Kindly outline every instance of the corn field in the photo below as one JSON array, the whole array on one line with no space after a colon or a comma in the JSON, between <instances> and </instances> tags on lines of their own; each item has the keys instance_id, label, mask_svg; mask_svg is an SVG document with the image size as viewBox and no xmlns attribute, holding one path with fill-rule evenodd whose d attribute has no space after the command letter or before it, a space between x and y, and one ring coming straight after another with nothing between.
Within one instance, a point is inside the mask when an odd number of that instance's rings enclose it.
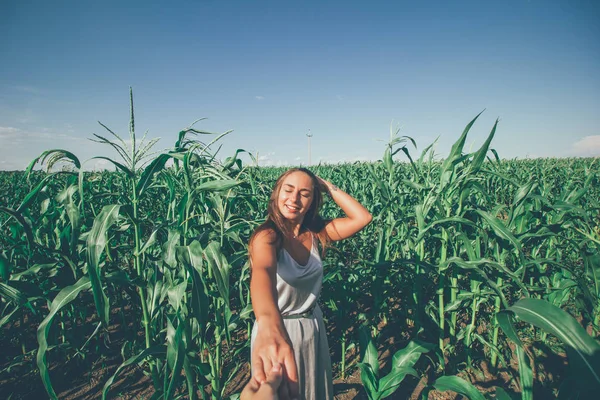
<instances>
[{"instance_id":1,"label":"corn field","mask_svg":"<svg viewBox=\"0 0 600 400\"><path fill-rule=\"evenodd\" d=\"M445 159L439 161L431 145L418 152L415 141L392 130L379 162L314 166L313 171L348 192L369 209L375 220L364 231L328 250L324 263L325 279L320 302L324 310L337 382L356 375L360 380L359 399L408 398L419 382L418 398L452 398L451 392L473 399L587 398L600 387L600 244L599 166L596 158L502 160L491 146L497 123L479 150L465 153L464 144L475 119L468 124ZM236 399L241 388L232 383L249 368L249 331L253 319L249 293L248 239L254 228L265 219L269 194L282 169L243 164L240 150L221 161L213 149L228 138L190 127L180 131L172 149L154 154L156 141L136 138L132 98L128 141L104 125L106 135L94 135L94 140L113 149L116 158L97 157L112 163L116 171L85 172L85 163L73 153L57 149L45 151L23 172L0 173L0 299L1 381L8 382L13 375L35 376L52 400L60 397L56 390L60 367L69 363L84 372L99 367L107 350L120 353L118 367L102 378L98 398L127 396L127 387L115 390L116 382L134 368L149 376L153 399ZM2 397L16 399L28 397L3 382ZM322 212L326 218L336 218L337 208L326 202ZM504 377L482 386L480 376L487 374Z\"/></svg>"}]
</instances>

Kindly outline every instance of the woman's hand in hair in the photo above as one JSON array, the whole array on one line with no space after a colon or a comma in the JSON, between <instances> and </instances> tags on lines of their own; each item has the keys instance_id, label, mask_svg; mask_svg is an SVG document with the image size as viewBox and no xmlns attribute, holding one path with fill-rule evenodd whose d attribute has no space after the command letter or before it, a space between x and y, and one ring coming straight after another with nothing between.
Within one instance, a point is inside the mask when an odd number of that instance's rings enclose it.
<instances>
[{"instance_id":1,"label":"woman's hand in hair","mask_svg":"<svg viewBox=\"0 0 600 400\"><path fill-rule=\"evenodd\" d=\"M334 187L335 188L337 189L337 186L336 186L324 179L318 176L317 177L318 181L322 192L327 194L331 194L331 189L332 191Z\"/></svg>"},{"instance_id":2,"label":"woman's hand in hair","mask_svg":"<svg viewBox=\"0 0 600 400\"><path fill-rule=\"evenodd\" d=\"M329 222L325 227L328 237L333 241L343 240L353 235L361 230L372 221L372 216L368 210L355 199L332 183L320 178L318 178L323 190L330 195L332 199L341 209L347 216L342 218L337 218Z\"/></svg>"}]
</instances>

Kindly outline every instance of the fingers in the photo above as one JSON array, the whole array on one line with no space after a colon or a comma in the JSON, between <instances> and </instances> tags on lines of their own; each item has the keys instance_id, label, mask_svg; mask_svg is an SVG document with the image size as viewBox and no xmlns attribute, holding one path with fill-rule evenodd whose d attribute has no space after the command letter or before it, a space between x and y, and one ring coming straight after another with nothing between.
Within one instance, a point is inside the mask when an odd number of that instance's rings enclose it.
<instances>
[{"instance_id":1,"label":"fingers","mask_svg":"<svg viewBox=\"0 0 600 400\"><path fill-rule=\"evenodd\" d=\"M298 375L296 364L294 356L292 351L289 356L284 359L285 378L286 378L290 399L294 399L299 397Z\"/></svg>"},{"instance_id":2,"label":"fingers","mask_svg":"<svg viewBox=\"0 0 600 400\"><path fill-rule=\"evenodd\" d=\"M280 385L282 381L283 375L282 366L278 363L273 364L273 365L266 381L266 383L274 389L277 390Z\"/></svg>"},{"instance_id":3,"label":"fingers","mask_svg":"<svg viewBox=\"0 0 600 400\"><path fill-rule=\"evenodd\" d=\"M266 380L262 385L255 379L251 379L246 385L241 393L240 400L278 400L277 393L282 381L283 375L282 368L279 363L275 363L269 372ZM285 399L289 399L289 395L286 395ZM280 398L284 400L284 397Z\"/></svg>"},{"instance_id":4,"label":"fingers","mask_svg":"<svg viewBox=\"0 0 600 400\"><path fill-rule=\"evenodd\" d=\"M256 380L252 379L250 379L250 380L246 385L243 390L240 396L240 400L251 400L254 394L259 390L260 386L260 385Z\"/></svg>"},{"instance_id":5,"label":"fingers","mask_svg":"<svg viewBox=\"0 0 600 400\"><path fill-rule=\"evenodd\" d=\"M266 381L266 377L265 372L264 363L261 357L257 357L254 363L253 368L253 376L256 381L262 384L262 383Z\"/></svg>"}]
</instances>

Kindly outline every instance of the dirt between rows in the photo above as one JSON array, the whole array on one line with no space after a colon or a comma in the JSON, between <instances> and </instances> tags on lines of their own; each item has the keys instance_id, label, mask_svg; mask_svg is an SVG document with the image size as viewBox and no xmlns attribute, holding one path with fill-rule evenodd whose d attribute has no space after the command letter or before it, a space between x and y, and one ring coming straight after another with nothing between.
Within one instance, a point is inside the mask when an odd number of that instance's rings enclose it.
<instances>
[{"instance_id":1,"label":"dirt between rows","mask_svg":"<svg viewBox=\"0 0 600 400\"><path fill-rule=\"evenodd\" d=\"M114 324L108 331L110 338L106 337L96 343L96 352L84 360L79 356L67 361L56 356L61 347L52 349L48 353L48 363L53 386L59 398L67 400L80 399L97 399L102 397L103 386L122 362L121 349L123 342L119 324ZM3 353L0 359L0 399L22 400L29 399L44 399L48 397L36 367L35 350L37 346L35 326L25 323L22 328L18 322L3 328L0 337L0 345ZM357 346L349 351L346 358L347 376L341 380L340 364L334 362L341 359L339 337L333 321L327 324L334 371L334 386L335 400L368 399L361 383ZM501 387L510 393L520 394L517 359L512 358L507 368L492 372L486 361L479 361L474 369L462 371L459 376L471 382L483 393L493 393L496 387ZM538 356L536 364L543 365L535 373L536 379L534 390L537 398L554 398L553 388L557 387L567 368L565 355L559 355L539 344L535 352ZM123 370L113 384L108 397L112 399L149 399L154 392L151 380L140 366L135 365ZM381 368L380 376L385 376L391 368L389 364L394 353L405 346L411 335L407 332L399 333L398 327L381 323L379 327L380 336L378 340L379 356ZM422 391L439 376L439 371L433 371L430 363L417 369L422 372L421 379L408 375L389 399L420 399ZM226 389L226 396L240 392L250 377L249 362L245 362ZM456 393L432 390L427 397L432 400L444 400L458 398ZM32 349L23 356L15 343L15 330L26 339L27 348ZM10 363L17 364L7 370ZM239 362L239 359L226 362Z\"/></svg>"}]
</instances>

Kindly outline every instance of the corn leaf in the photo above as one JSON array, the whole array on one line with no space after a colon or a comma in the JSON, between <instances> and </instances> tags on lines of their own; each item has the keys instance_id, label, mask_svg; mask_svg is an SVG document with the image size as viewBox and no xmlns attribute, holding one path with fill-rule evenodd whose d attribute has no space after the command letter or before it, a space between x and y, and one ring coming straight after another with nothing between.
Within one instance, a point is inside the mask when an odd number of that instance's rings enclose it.
<instances>
[{"instance_id":1,"label":"corn leaf","mask_svg":"<svg viewBox=\"0 0 600 400\"><path fill-rule=\"evenodd\" d=\"M102 286L100 268L100 261L101 255L105 248L108 240L108 231L113 224L117 221L119 215L120 205L106 205L94 220L92 228L87 238L87 256L88 272L92 287L94 300L99 317L104 326L108 326L109 310L109 302Z\"/></svg>"},{"instance_id":2,"label":"corn leaf","mask_svg":"<svg viewBox=\"0 0 600 400\"><path fill-rule=\"evenodd\" d=\"M447 391L447 390L455 392L464 396L471 400L485 400L485 398L478 389L469 382L457 376L442 376L435 381L432 386L436 389L440 391Z\"/></svg>"},{"instance_id":3,"label":"corn leaf","mask_svg":"<svg viewBox=\"0 0 600 400\"><path fill-rule=\"evenodd\" d=\"M48 349L48 344L47 340L52 320L58 311L75 299L81 291L90 289L91 283L89 277L83 277L73 285L65 287L59 292L50 305L49 309L49 313L46 317L40 324L37 331L38 346L37 357L37 366L40 372L41 379L48 394L51 399L58 399L58 398L52 386L46 360L46 353Z\"/></svg>"}]
</instances>

